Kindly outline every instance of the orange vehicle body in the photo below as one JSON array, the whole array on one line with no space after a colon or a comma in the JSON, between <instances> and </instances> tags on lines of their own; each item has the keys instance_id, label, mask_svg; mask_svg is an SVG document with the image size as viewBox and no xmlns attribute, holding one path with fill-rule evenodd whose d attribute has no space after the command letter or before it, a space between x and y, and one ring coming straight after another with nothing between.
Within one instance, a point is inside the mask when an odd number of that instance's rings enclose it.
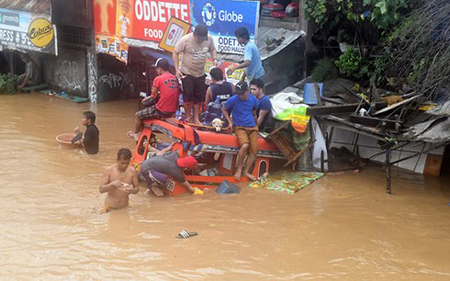
<instances>
[{"instance_id":1,"label":"orange vehicle body","mask_svg":"<svg viewBox=\"0 0 450 281\"><path fill-rule=\"evenodd\" d=\"M161 133L171 139L166 145L172 142L176 142L171 151L178 151L180 157L191 155L201 152L206 157L199 161L199 166L215 166L219 172L219 175L211 176L204 176L197 174L189 173L185 174L186 180L190 182L192 186L201 189L217 187L220 183L226 180L233 183L237 182L233 175L235 170L235 165L237 154L239 150L239 144L237 138L231 133L200 130L183 123L175 124L160 120L151 119L149 120L144 120L143 129L133 154L131 165L139 171L141 162L155 155L148 150L148 146L151 145L151 140L155 133ZM259 149L252 174L253 176L258 177L269 171L271 159L275 158L284 159L281 153L273 143L267 141L259 136L258 143ZM187 192L185 188L178 183L170 180L164 190L165 195L174 196ZM239 182L248 180L245 176Z\"/></svg>"}]
</instances>

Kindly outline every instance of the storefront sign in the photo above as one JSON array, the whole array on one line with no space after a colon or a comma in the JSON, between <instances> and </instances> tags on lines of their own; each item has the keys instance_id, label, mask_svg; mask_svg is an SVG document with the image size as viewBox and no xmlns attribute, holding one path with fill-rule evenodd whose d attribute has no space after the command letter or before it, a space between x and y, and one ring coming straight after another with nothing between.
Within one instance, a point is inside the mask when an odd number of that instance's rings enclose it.
<instances>
[{"instance_id":1,"label":"storefront sign","mask_svg":"<svg viewBox=\"0 0 450 281\"><path fill-rule=\"evenodd\" d=\"M128 60L129 45L124 42L120 37L100 36L96 36L96 47L97 53L101 53L110 55L115 57L119 60L126 64L127 64Z\"/></svg>"},{"instance_id":2,"label":"storefront sign","mask_svg":"<svg viewBox=\"0 0 450 281\"><path fill-rule=\"evenodd\" d=\"M54 31L51 22L44 18L37 18L30 24L28 32L28 35L32 44L37 47L39 48L43 48L49 44L54 38Z\"/></svg>"},{"instance_id":3,"label":"storefront sign","mask_svg":"<svg viewBox=\"0 0 450 281\"><path fill-rule=\"evenodd\" d=\"M249 32L251 41L255 40L257 31L260 1L201 0L93 0L94 7L95 30L97 35L125 37L159 42L163 39L164 33L172 16L195 26L201 24L207 25L209 32L213 37L218 52L227 53L243 54L244 47L238 44L234 34L236 28L245 27Z\"/></svg>"},{"instance_id":4,"label":"storefront sign","mask_svg":"<svg viewBox=\"0 0 450 281\"><path fill-rule=\"evenodd\" d=\"M223 0L219 1L203 0L191 0L191 23L195 26L198 24L204 24L208 26L209 33L213 38L218 52L225 53L243 54L245 48L238 44L234 34L235 30L241 27L246 27L250 34L250 40L254 41L256 37L259 15L259 1L237 1Z\"/></svg>"},{"instance_id":5,"label":"storefront sign","mask_svg":"<svg viewBox=\"0 0 450 281\"><path fill-rule=\"evenodd\" d=\"M169 22L165 31L162 39L159 44L159 47L167 51L172 52L175 46L179 39L190 32L191 26L190 24L179 19L174 17L172 17Z\"/></svg>"},{"instance_id":6,"label":"storefront sign","mask_svg":"<svg viewBox=\"0 0 450 281\"><path fill-rule=\"evenodd\" d=\"M172 16L189 23L190 21L189 0L167 0L163 1L149 0L117 0L116 34L120 36L138 39L160 42L163 36L165 30Z\"/></svg>"},{"instance_id":7,"label":"storefront sign","mask_svg":"<svg viewBox=\"0 0 450 281\"><path fill-rule=\"evenodd\" d=\"M57 53L55 41L56 39L56 33L54 32L54 28L50 21L50 16L46 15L39 15L21 11L4 9L0 8L0 44L8 47L55 54Z\"/></svg>"}]
</instances>

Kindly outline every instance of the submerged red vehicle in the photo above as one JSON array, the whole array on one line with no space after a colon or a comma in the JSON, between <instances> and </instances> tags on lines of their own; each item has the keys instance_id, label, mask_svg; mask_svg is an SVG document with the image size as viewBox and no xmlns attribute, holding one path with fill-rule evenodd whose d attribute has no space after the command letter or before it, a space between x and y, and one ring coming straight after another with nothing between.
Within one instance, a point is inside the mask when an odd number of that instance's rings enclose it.
<instances>
[{"instance_id":1,"label":"submerged red vehicle","mask_svg":"<svg viewBox=\"0 0 450 281\"><path fill-rule=\"evenodd\" d=\"M225 132L206 131L199 128L194 128L189 125L180 123L175 124L160 120L153 119L144 121L143 129L133 154L132 165L139 170L140 163L154 155L149 149L149 145L155 145L155 135L160 134L165 135L164 139L169 140L166 142L163 141L158 143L158 148L163 148L175 141L172 151L178 151L181 157L198 153L202 155L198 165L200 169L214 171L208 176L205 172L200 174L198 170L194 171L187 171L186 178L193 186L201 189L217 187L222 181L227 180L233 183L237 182L233 176L235 169L235 165L237 154L239 150L239 144L237 139L233 134ZM259 150L252 173L256 178L269 171L270 166L272 159L285 159L277 147L272 143L267 141L259 136L258 143ZM169 181L164 190L165 195L175 196L187 192L185 188L173 181ZM245 181L249 179L244 177L240 181Z\"/></svg>"}]
</instances>

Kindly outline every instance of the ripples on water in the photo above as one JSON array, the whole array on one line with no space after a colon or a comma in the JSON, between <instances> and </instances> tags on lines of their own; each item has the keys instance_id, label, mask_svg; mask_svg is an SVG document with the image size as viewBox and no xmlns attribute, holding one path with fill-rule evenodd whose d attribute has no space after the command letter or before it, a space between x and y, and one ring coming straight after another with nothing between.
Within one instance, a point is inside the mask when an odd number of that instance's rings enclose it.
<instances>
[{"instance_id":1,"label":"ripples on water","mask_svg":"<svg viewBox=\"0 0 450 281\"><path fill-rule=\"evenodd\" d=\"M0 251L1 255L0 276L5 279L156 279L160 280L185 279L221 280L226 279L358 279L377 280L381 279L446 280L450 278L449 258L450 242L448 181L398 172L394 174L393 196L385 195L383 170L371 167L359 174L349 173L325 177L294 195L286 195L270 191L245 188L241 195L219 196L209 191L202 196L186 196L157 199L144 194L144 189L137 195L131 197L131 207L104 215L99 214L104 197L99 195L98 188L104 167L114 163L117 150L122 147L133 148L133 142L124 135L133 125L137 101L121 101L102 104L95 107L89 104L77 104L38 94L30 95L0 96L0 157L3 161L3 167L0 171L1 198ZM101 152L91 157L78 150L69 150L58 147L54 136L80 126L81 112L92 109L97 113L100 131ZM182 229L199 232L199 236L183 240L173 238Z\"/></svg>"}]
</instances>

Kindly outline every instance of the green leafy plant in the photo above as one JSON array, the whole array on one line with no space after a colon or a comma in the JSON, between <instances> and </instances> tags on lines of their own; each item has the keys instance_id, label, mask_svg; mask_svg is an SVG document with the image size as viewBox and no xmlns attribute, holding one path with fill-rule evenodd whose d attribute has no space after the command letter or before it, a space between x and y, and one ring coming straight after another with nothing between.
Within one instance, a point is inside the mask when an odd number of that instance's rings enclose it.
<instances>
[{"instance_id":1,"label":"green leafy plant","mask_svg":"<svg viewBox=\"0 0 450 281\"><path fill-rule=\"evenodd\" d=\"M384 52L383 55L377 58L372 61L373 69L371 76L377 84L382 84L382 78L384 75L386 71L386 64L390 56L388 52Z\"/></svg>"},{"instance_id":2,"label":"green leafy plant","mask_svg":"<svg viewBox=\"0 0 450 281\"><path fill-rule=\"evenodd\" d=\"M379 29L383 31L389 31L389 28L395 25L405 18L406 14L407 13L403 13L409 9L409 3L412 1L404 0L364 0L364 6L370 9L371 13L370 15L370 19L375 25Z\"/></svg>"},{"instance_id":3,"label":"green leafy plant","mask_svg":"<svg viewBox=\"0 0 450 281\"><path fill-rule=\"evenodd\" d=\"M410 0L363 0L362 3L357 3L360 1L350 0L305 0L303 3L303 8L306 18L314 20L319 26L321 28L326 25L337 26L344 21L347 21L355 23L368 20L372 22L378 29L384 31L401 21L405 18L410 6Z\"/></svg>"},{"instance_id":4,"label":"green leafy plant","mask_svg":"<svg viewBox=\"0 0 450 281\"><path fill-rule=\"evenodd\" d=\"M333 79L337 77L337 71L335 63L333 58L323 58L319 60L318 60L315 66L312 71L312 78L313 78L315 82L322 82L328 80Z\"/></svg>"},{"instance_id":5,"label":"green leafy plant","mask_svg":"<svg viewBox=\"0 0 450 281\"><path fill-rule=\"evenodd\" d=\"M306 0L302 2L303 11L306 18L315 22L319 28L316 36L318 43L323 45L325 52L333 40L330 38L334 38L340 43L348 43L348 45L358 46L358 48L351 50L346 50L339 58L336 62L336 64L342 73L352 78L362 79L365 78L375 78L376 81L380 81L385 74L386 69L383 65L385 61L373 61L380 56L379 50L381 46L390 42L401 33L411 23L405 23L403 29L401 26L406 20L412 9L414 1L408 0Z\"/></svg>"},{"instance_id":6,"label":"green leafy plant","mask_svg":"<svg viewBox=\"0 0 450 281\"><path fill-rule=\"evenodd\" d=\"M4 94L11 95L16 93L15 86L18 76L10 73L6 74L0 74L0 94Z\"/></svg>"},{"instance_id":7,"label":"green leafy plant","mask_svg":"<svg viewBox=\"0 0 450 281\"><path fill-rule=\"evenodd\" d=\"M339 69L342 73L350 77L357 78L361 77L360 68L361 63L362 59L361 56L357 50L353 47L348 47L344 53L340 56L338 60L335 61L335 64Z\"/></svg>"},{"instance_id":8,"label":"green leafy plant","mask_svg":"<svg viewBox=\"0 0 450 281\"><path fill-rule=\"evenodd\" d=\"M313 19L321 28L328 20L328 16L327 12L328 8L326 0L316 0L314 1L303 1L303 5L302 5L305 15L307 19Z\"/></svg>"}]
</instances>

